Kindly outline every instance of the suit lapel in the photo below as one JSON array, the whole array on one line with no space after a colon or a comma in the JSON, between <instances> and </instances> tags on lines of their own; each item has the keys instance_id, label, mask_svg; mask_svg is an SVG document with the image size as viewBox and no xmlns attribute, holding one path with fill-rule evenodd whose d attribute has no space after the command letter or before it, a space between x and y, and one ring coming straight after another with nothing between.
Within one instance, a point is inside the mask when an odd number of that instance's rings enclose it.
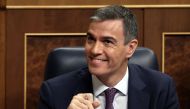
<instances>
[{"instance_id":1,"label":"suit lapel","mask_svg":"<svg viewBox=\"0 0 190 109\"><path fill-rule=\"evenodd\" d=\"M147 89L146 84L145 84L141 75L142 72L140 70L136 65L129 64L129 78L128 95L128 109L149 109L150 96L146 89Z\"/></svg>"}]
</instances>

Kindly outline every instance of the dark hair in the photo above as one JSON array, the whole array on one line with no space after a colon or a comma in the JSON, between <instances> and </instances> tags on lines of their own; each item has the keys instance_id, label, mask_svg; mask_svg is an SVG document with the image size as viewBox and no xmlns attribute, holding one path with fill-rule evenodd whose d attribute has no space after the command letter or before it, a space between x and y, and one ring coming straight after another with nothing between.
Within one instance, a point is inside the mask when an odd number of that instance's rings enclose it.
<instances>
[{"instance_id":1,"label":"dark hair","mask_svg":"<svg viewBox=\"0 0 190 109\"><path fill-rule=\"evenodd\" d=\"M91 20L96 21L112 20L117 19L122 19L123 21L124 32L125 40L125 44L126 44L137 37L137 26L136 19L132 12L127 8L123 6L115 5L112 5L98 9L95 13L91 18Z\"/></svg>"}]
</instances>

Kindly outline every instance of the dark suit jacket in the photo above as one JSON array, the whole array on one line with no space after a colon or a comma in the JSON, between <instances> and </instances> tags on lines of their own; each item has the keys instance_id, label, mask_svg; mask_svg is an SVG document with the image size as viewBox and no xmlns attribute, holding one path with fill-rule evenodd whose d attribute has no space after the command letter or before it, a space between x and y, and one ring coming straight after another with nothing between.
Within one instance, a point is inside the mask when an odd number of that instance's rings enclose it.
<instances>
[{"instance_id":1,"label":"dark suit jacket","mask_svg":"<svg viewBox=\"0 0 190 109\"><path fill-rule=\"evenodd\" d=\"M128 109L179 109L178 98L176 94L175 87L171 78L165 74L164 74L160 72L144 68L133 64L129 64L129 76L128 97ZM92 93L93 92L92 85L92 80L91 75L88 70L88 68L81 68L83 69L59 76L49 80L45 81L42 85L40 93L40 98L39 109L67 109L68 106L73 96L79 93L83 93L88 92Z\"/></svg>"}]
</instances>

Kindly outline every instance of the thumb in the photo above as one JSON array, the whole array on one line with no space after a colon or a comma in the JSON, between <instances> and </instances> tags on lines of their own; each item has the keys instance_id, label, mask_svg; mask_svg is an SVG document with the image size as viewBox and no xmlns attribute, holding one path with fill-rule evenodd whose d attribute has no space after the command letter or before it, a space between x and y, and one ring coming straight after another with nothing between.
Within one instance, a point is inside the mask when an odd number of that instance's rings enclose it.
<instances>
[{"instance_id":1,"label":"thumb","mask_svg":"<svg viewBox=\"0 0 190 109\"><path fill-rule=\"evenodd\" d=\"M99 107L101 103L97 100L95 100L92 105L93 105L94 109L95 108Z\"/></svg>"}]
</instances>

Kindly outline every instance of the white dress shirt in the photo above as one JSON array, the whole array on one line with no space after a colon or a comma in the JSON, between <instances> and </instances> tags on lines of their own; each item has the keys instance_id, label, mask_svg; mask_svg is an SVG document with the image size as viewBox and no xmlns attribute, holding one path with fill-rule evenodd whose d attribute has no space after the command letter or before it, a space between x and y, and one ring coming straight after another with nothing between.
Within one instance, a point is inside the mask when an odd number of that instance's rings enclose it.
<instances>
[{"instance_id":1,"label":"white dress shirt","mask_svg":"<svg viewBox=\"0 0 190 109\"><path fill-rule=\"evenodd\" d=\"M114 99L113 103L114 109L127 109L128 101L128 77L129 79L128 66L126 72L126 73L120 82L115 85L114 88L116 88L118 91L115 96ZM92 78L93 87L94 99L95 99L99 100L101 104L100 105L97 109L105 109L105 96L104 91L109 88L110 87L108 87L101 82L97 77L93 75Z\"/></svg>"}]
</instances>

